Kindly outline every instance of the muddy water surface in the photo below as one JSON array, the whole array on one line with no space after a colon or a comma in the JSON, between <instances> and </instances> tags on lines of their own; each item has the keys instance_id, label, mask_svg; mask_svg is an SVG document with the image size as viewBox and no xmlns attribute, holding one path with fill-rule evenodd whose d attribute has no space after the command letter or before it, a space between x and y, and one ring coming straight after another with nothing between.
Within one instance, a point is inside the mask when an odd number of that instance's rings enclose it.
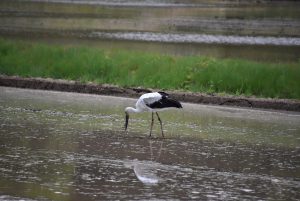
<instances>
[{"instance_id":1,"label":"muddy water surface","mask_svg":"<svg viewBox=\"0 0 300 201\"><path fill-rule=\"evenodd\" d=\"M136 100L132 99L80 94L18 89L0 87L0 183L0 200L118 200L122 199L139 200L193 200L300 200L300 113L292 113L254 110L187 104L183 104L184 109L161 113L166 139L161 139L158 122L155 123L154 138L148 138L150 114L137 114L131 116L128 133L124 133L124 106L133 105Z\"/></svg>"},{"instance_id":2,"label":"muddy water surface","mask_svg":"<svg viewBox=\"0 0 300 201\"><path fill-rule=\"evenodd\" d=\"M186 1L180 0L176 1L170 0L161 1L153 0L142 1L130 0L119 0L115 1L101 0L74 1L68 0L29 0L25 1L11 0L1 0L0 5L0 34L4 37L14 37L33 40L35 38L51 43L55 39L58 44L70 44L75 38L75 44L83 44L87 41L101 48L117 49L122 48L130 50L157 52L179 55L195 55L214 56L224 58L243 58L255 60L264 60L278 62L285 62L298 61L300 57L300 15L299 9L300 3L296 1L242 1L200 0Z\"/></svg>"}]
</instances>

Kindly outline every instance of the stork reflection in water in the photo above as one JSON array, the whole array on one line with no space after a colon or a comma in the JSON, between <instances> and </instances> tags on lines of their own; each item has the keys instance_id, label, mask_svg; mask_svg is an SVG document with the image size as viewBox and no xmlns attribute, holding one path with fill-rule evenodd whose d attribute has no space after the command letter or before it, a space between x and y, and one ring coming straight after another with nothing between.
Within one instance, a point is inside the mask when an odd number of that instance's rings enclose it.
<instances>
[{"instance_id":1,"label":"stork reflection in water","mask_svg":"<svg viewBox=\"0 0 300 201\"><path fill-rule=\"evenodd\" d=\"M135 159L131 161L128 161L124 163L125 167L130 168L132 168L137 179L141 182L146 185L156 185L162 182L163 182L163 178L161 178L161 177L157 175L162 172L160 171L165 168L162 164L158 162L159 158L161 154L163 145L163 141L158 141L158 147L156 143L153 148L153 143L155 143L156 142L150 140L149 142L150 152L150 160L141 160ZM157 154L153 154L153 152L155 153Z\"/></svg>"}]
</instances>

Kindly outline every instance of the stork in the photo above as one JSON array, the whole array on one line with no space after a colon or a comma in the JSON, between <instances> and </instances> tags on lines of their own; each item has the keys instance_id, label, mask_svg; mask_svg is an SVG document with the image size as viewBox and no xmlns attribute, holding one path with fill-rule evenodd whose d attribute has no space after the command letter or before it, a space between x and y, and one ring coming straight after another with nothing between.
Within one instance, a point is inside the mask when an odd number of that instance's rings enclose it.
<instances>
[{"instance_id":1,"label":"stork","mask_svg":"<svg viewBox=\"0 0 300 201\"><path fill-rule=\"evenodd\" d=\"M162 121L158 114L158 111L162 111L167 109L176 108L182 108L182 107L181 103L176 100L169 98L168 94L164 92L155 92L151 93L148 93L144 94L137 100L136 104L136 108L130 107L126 107L125 110L126 117L125 118L125 130L126 132L128 126L129 116L130 113L151 112L152 114L152 118L149 137L151 137L154 120L154 113L155 113L160 123L162 137L164 138L163 128L162 125Z\"/></svg>"}]
</instances>

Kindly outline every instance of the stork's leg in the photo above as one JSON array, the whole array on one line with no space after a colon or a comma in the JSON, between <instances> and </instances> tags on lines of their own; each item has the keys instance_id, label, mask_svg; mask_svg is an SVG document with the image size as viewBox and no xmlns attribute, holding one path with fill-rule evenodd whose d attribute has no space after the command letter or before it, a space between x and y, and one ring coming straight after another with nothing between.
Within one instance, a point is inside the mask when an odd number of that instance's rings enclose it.
<instances>
[{"instance_id":1,"label":"stork's leg","mask_svg":"<svg viewBox=\"0 0 300 201\"><path fill-rule=\"evenodd\" d=\"M152 111L152 118L150 130L150 134L149 137L151 137L152 131L154 120L154 115Z\"/></svg>"},{"instance_id":2,"label":"stork's leg","mask_svg":"<svg viewBox=\"0 0 300 201\"><path fill-rule=\"evenodd\" d=\"M161 129L161 133L163 138L164 138L163 127L162 126L162 122L157 112L156 113L156 114L160 123Z\"/></svg>"}]
</instances>

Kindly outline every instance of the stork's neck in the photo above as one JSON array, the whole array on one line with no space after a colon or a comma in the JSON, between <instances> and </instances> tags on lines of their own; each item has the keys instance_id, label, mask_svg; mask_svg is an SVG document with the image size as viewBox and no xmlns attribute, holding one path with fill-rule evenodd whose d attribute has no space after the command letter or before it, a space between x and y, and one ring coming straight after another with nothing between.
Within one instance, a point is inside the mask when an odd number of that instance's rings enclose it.
<instances>
[{"instance_id":1,"label":"stork's neck","mask_svg":"<svg viewBox=\"0 0 300 201\"><path fill-rule=\"evenodd\" d=\"M126 113L135 113L142 112L140 110L132 107L127 107L125 110Z\"/></svg>"}]
</instances>

